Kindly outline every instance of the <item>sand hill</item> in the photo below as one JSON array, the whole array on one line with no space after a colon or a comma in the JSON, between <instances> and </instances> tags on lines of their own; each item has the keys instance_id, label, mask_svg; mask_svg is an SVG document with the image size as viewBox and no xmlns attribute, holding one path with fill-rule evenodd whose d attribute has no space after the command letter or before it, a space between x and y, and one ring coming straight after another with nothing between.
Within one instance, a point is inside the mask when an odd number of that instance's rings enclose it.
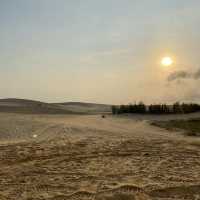
<instances>
[{"instance_id":1,"label":"sand hill","mask_svg":"<svg viewBox=\"0 0 200 200\"><path fill-rule=\"evenodd\" d=\"M10 98L8 99L0 99L0 112L20 113L35 114L78 114L85 113L90 114L99 113L110 112L110 109L111 110L109 105L100 104L86 103L76 102L56 103L47 103L38 101L23 99L18 99Z\"/></svg>"}]
</instances>

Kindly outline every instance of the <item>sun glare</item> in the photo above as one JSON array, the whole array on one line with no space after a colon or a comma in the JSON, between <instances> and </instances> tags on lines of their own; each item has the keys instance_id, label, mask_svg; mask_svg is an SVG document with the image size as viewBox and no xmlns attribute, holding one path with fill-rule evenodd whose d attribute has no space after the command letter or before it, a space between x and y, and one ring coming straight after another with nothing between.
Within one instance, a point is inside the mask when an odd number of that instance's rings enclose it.
<instances>
[{"instance_id":1,"label":"sun glare","mask_svg":"<svg viewBox=\"0 0 200 200\"><path fill-rule=\"evenodd\" d=\"M173 64L173 61L171 57L163 57L161 61L161 64L164 66L169 66Z\"/></svg>"}]
</instances>

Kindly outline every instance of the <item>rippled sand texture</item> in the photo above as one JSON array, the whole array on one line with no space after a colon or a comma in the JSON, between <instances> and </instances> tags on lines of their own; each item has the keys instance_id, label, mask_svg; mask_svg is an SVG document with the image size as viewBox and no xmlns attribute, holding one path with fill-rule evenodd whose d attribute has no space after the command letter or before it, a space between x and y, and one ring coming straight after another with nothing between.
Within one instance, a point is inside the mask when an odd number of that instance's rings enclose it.
<instances>
[{"instance_id":1,"label":"rippled sand texture","mask_svg":"<svg viewBox=\"0 0 200 200\"><path fill-rule=\"evenodd\" d=\"M176 132L171 133L165 130L152 126L146 121L128 117L110 117L102 118L98 115L36 115L8 114L0 113L0 199L37 200L43 199L52 200L145 200L179 200L183 199L194 200L200 199L200 140L197 138L188 137Z\"/></svg>"}]
</instances>

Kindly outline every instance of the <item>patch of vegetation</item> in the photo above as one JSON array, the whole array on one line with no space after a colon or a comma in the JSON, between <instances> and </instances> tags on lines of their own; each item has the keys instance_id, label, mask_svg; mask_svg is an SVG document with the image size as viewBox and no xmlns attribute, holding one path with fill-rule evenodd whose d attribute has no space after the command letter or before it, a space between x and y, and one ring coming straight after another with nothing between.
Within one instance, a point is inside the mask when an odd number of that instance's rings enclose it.
<instances>
[{"instance_id":1,"label":"patch of vegetation","mask_svg":"<svg viewBox=\"0 0 200 200\"><path fill-rule=\"evenodd\" d=\"M142 102L141 102L137 104L122 105L118 106L112 106L112 113L115 114L133 113L144 114L183 114L196 112L200 111L200 105L192 103L188 104L183 103L181 104L178 102L177 102L172 105L162 104L158 104L146 105Z\"/></svg>"},{"instance_id":2,"label":"patch of vegetation","mask_svg":"<svg viewBox=\"0 0 200 200\"><path fill-rule=\"evenodd\" d=\"M190 136L200 136L200 119L192 119L188 120L179 120L163 121L154 122L151 124L159 127L164 128L168 130L184 130L187 135Z\"/></svg>"}]
</instances>

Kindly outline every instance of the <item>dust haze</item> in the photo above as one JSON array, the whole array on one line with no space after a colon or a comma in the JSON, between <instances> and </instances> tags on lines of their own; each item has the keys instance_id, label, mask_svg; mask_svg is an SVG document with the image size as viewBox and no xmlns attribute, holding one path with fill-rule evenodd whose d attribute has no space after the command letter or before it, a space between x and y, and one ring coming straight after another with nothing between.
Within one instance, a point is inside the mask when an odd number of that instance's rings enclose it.
<instances>
[{"instance_id":1,"label":"dust haze","mask_svg":"<svg viewBox=\"0 0 200 200\"><path fill-rule=\"evenodd\" d=\"M194 0L77 0L0 0L0 200L200 200L200 56L200 0Z\"/></svg>"}]
</instances>

